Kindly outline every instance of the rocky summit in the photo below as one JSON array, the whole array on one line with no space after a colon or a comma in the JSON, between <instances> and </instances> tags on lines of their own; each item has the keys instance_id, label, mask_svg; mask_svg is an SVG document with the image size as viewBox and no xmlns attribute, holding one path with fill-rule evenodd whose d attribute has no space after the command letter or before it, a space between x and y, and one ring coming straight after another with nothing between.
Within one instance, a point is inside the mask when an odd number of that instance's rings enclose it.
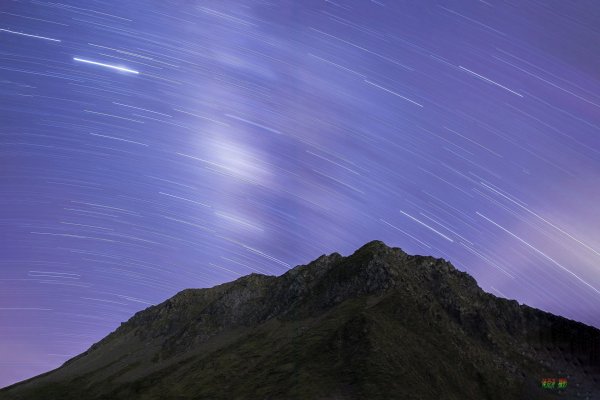
<instances>
[{"instance_id":1,"label":"rocky summit","mask_svg":"<svg viewBox=\"0 0 600 400\"><path fill-rule=\"evenodd\" d=\"M600 330L483 292L471 276L454 268L447 260L407 253L374 240L346 258L336 253L322 256L307 265L295 267L279 277L254 274L208 289L186 289L165 302L140 312L82 354L53 371L0 390L0 399L230 399L412 399L419 400L438 399L600 399Z\"/></svg>"}]
</instances>

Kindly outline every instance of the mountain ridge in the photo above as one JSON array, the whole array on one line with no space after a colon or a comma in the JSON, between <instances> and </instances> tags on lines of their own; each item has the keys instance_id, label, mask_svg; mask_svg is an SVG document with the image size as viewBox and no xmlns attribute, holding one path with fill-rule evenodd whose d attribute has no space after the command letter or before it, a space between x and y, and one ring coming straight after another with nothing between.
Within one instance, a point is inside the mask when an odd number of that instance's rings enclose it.
<instances>
[{"instance_id":1,"label":"mountain ridge","mask_svg":"<svg viewBox=\"0 0 600 400\"><path fill-rule=\"evenodd\" d=\"M99 342L53 371L0 390L0 399L55 398L77 398L83 394L100 399L141 398L249 398L279 399L288 398L358 399L363 398L462 398L518 399L533 398L600 398L600 333L599 329L485 293L469 274L457 270L448 261L427 256L411 255L378 241L371 241L346 258L337 253L321 256L309 264L298 266L277 277L253 274L208 289L185 289L164 302L141 311ZM564 377L577 386L560 391L540 389L540 379Z\"/></svg>"}]
</instances>

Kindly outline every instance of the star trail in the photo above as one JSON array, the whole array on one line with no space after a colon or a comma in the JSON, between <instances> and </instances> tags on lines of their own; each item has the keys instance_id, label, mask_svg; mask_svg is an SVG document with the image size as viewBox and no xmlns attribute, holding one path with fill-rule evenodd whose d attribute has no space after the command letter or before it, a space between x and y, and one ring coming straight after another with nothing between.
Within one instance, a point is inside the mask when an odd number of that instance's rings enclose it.
<instances>
[{"instance_id":1,"label":"star trail","mask_svg":"<svg viewBox=\"0 0 600 400\"><path fill-rule=\"evenodd\" d=\"M600 5L594 1L326 1L222 1L180 0L143 1L5 0L0 7L0 369L0 387L55 368L101 339L138 311L166 299L185 288L208 287L252 273L277 275L326 253L347 253L376 238L411 253L445 258L474 277L484 290L600 328L600 52Z\"/></svg>"}]
</instances>

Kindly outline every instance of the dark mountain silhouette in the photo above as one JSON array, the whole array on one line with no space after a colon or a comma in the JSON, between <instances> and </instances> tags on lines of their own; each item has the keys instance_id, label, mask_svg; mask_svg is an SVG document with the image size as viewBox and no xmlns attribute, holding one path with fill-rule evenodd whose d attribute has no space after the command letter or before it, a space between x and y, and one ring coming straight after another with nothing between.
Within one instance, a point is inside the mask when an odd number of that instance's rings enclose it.
<instances>
[{"instance_id":1,"label":"dark mountain silhouette","mask_svg":"<svg viewBox=\"0 0 600 400\"><path fill-rule=\"evenodd\" d=\"M485 293L471 276L457 270L446 260L410 255L374 240L346 258L336 253L321 257L307 265L297 267L278 277L253 274L209 289L187 289L160 304L140 312L90 349L53 371L0 390L0 399L325 399L503 399L600 399L600 330L595 328ZM567 378L567 387L563 389L542 389L541 380L546 378Z\"/></svg>"}]
</instances>

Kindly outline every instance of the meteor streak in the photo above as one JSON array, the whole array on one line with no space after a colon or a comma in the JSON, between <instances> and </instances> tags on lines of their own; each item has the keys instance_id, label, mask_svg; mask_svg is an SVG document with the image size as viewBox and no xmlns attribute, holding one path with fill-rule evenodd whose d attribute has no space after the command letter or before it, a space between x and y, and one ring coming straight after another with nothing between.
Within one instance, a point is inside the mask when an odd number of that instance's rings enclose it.
<instances>
[{"instance_id":1,"label":"meteor streak","mask_svg":"<svg viewBox=\"0 0 600 400\"><path fill-rule=\"evenodd\" d=\"M139 71L137 71L113 65L102 63L97 62L74 57L73 60L80 62L96 65L108 68L119 70L119 71L131 73L135 74L139 74Z\"/></svg>"}]
</instances>

